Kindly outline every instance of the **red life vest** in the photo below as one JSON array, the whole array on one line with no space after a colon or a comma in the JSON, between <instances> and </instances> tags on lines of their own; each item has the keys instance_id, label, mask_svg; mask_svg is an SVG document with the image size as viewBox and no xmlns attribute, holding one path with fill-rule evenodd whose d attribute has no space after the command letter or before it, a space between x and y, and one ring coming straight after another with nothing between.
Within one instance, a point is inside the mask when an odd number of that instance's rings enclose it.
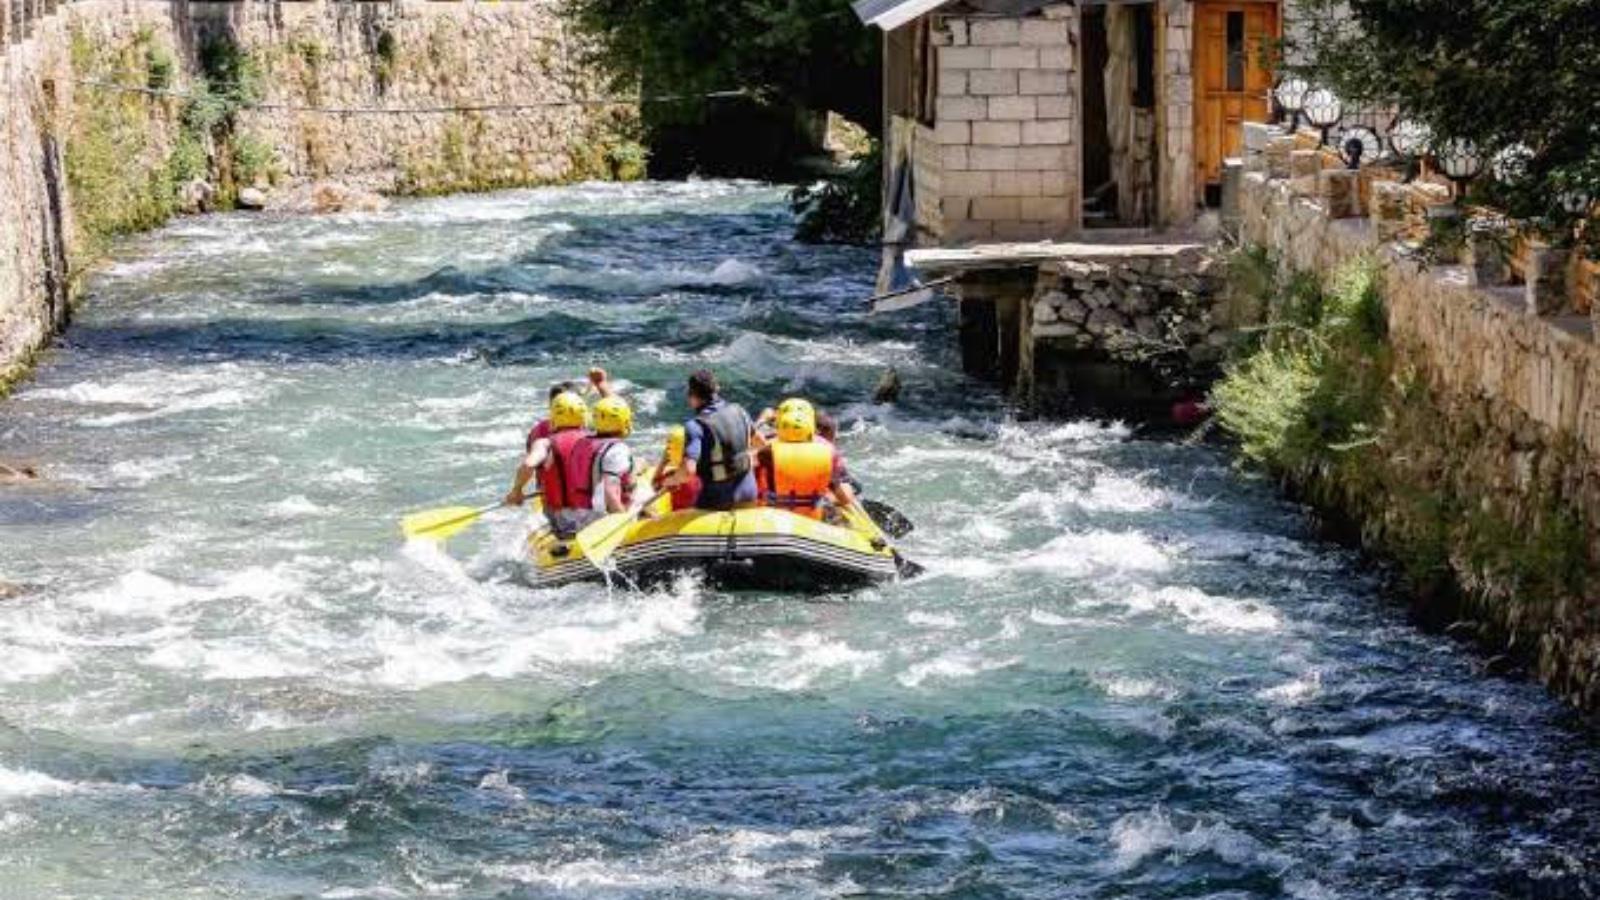
<instances>
[{"instance_id":1,"label":"red life vest","mask_svg":"<svg viewBox=\"0 0 1600 900\"><path fill-rule=\"evenodd\" d=\"M592 507L592 494L588 487L586 474L579 484L574 484L570 474L573 468L571 464L573 457L579 455L581 446L589 436L582 429L572 428L556 432L550 436L549 456L540 473L545 510L584 509ZM580 471L587 472L586 466Z\"/></svg>"},{"instance_id":2,"label":"red life vest","mask_svg":"<svg viewBox=\"0 0 1600 900\"><path fill-rule=\"evenodd\" d=\"M760 476L764 503L815 519L822 517L821 503L829 494L833 478L834 448L824 440L806 443L775 442L764 449Z\"/></svg>"},{"instance_id":3,"label":"red life vest","mask_svg":"<svg viewBox=\"0 0 1600 900\"><path fill-rule=\"evenodd\" d=\"M600 477L599 467L607 450L621 442L618 438L595 437L577 429L557 432L552 438L550 447L551 459L543 473L542 480L545 487L545 505L547 509L592 509L594 505L594 491ZM635 477L631 471L622 477L622 503L631 503ZM553 507L549 498L555 496L563 498Z\"/></svg>"},{"instance_id":4,"label":"red life vest","mask_svg":"<svg viewBox=\"0 0 1600 900\"><path fill-rule=\"evenodd\" d=\"M529 431L525 443L526 451L531 453L534 444L541 439L546 439L550 437L552 432L552 427L549 419L542 419Z\"/></svg>"}]
</instances>

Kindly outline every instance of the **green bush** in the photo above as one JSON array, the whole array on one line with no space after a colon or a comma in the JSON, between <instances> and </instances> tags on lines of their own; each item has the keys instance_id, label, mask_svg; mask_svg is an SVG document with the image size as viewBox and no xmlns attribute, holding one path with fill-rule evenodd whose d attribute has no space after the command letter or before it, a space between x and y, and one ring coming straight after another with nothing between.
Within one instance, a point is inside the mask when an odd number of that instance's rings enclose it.
<instances>
[{"instance_id":1,"label":"green bush","mask_svg":"<svg viewBox=\"0 0 1600 900\"><path fill-rule=\"evenodd\" d=\"M270 145L251 135L245 134L236 134L230 139L234 179L237 185L248 186L262 180L271 181L276 177L276 153Z\"/></svg>"},{"instance_id":2,"label":"green bush","mask_svg":"<svg viewBox=\"0 0 1600 900\"><path fill-rule=\"evenodd\" d=\"M813 185L802 185L791 191L790 204L797 217L796 236L801 241L815 243L844 243L865 244L877 241L881 233L882 153L879 143L873 141L867 153L856 158L851 165L841 172Z\"/></svg>"}]
</instances>

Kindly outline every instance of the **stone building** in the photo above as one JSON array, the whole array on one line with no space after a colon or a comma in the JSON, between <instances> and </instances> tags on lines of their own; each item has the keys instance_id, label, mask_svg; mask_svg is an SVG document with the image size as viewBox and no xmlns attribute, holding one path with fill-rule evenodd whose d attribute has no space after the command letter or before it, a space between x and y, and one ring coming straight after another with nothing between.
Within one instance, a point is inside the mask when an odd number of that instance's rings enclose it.
<instances>
[{"instance_id":1,"label":"stone building","mask_svg":"<svg viewBox=\"0 0 1600 900\"><path fill-rule=\"evenodd\" d=\"M884 31L885 155L889 203L911 227L910 244L954 244L1070 238L1096 227L1172 230L1190 224L1200 207L1219 202L1222 160L1241 152L1241 122L1266 117L1271 80L1264 52L1280 33L1281 0L860 0L853 6L861 20Z\"/></svg>"}]
</instances>

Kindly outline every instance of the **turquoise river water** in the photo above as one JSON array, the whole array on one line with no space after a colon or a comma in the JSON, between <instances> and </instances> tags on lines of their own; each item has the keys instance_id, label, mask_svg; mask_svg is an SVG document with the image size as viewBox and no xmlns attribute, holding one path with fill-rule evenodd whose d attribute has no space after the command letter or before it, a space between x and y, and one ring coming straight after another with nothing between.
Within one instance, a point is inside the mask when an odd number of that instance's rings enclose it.
<instances>
[{"instance_id":1,"label":"turquoise river water","mask_svg":"<svg viewBox=\"0 0 1600 900\"><path fill-rule=\"evenodd\" d=\"M1532 684L1485 677L1471 652L1413 629L1368 566L1312 535L1301 514L1214 450L1138 440L1117 425L1011 421L995 393L958 375L952 311L939 303L883 320L864 317L873 253L793 245L780 189L706 181L671 185L589 186L404 203L383 214L325 218L198 217L125 244L36 378L0 407L0 455L44 462L49 483L0 492L0 577L22 591L0 603L0 897L383 897L1570 898L1600 895L1600 759L1593 736ZM399 541L396 517L421 506L490 502L503 493L547 383L606 364L640 409L639 445L654 449L680 409L683 373L709 364L753 407L802 391L842 414L845 447L871 494L895 503L918 524L905 549L930 572L911 584L818 597L719 594L687 579L659 592L529 589L518 562L523 520L503 512L441 551ZM907 384L899 406L869 406L870 386L892 364Z\"/></svg>"}]
</instances>

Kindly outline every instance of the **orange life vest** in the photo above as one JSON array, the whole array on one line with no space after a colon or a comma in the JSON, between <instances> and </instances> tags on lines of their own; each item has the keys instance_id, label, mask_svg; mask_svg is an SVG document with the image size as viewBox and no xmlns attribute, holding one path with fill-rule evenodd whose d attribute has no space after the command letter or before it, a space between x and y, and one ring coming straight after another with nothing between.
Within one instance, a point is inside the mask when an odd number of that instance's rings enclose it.
<instances>
[{"instance_id":1,"label":"orange life vest","mask_svg":"<svg viewBox=\"0 0 1600 900\"><path fill-rule=\"evenodd\" d=\"M764 503L819 520L822 515L821 502L828 496L833 478L833 447L822 440L808 443L794 443L776 442L768 446L763 454L767 461L761 468L761 485Z\"/></svg>"}]
</instances>

